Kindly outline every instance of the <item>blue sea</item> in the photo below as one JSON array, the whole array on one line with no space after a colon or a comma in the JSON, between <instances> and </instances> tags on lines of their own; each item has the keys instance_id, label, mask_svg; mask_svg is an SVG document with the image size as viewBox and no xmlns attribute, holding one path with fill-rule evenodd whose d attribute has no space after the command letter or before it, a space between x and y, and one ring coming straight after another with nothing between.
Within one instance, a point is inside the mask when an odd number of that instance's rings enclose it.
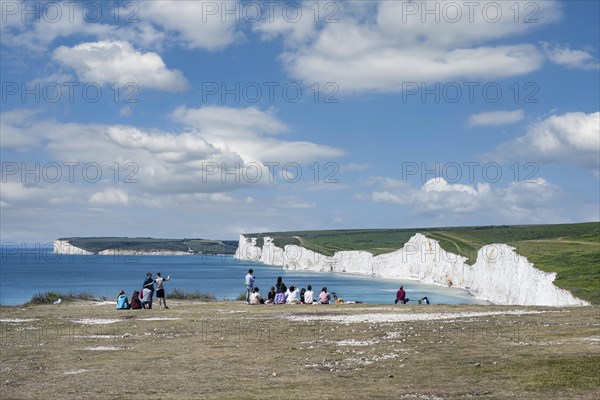
<instances>
[{"instance_id":1,"label":"blue sea","mask_svg":"<svg viewBox=\"0 0 600 400\"><path fill-rule=\"evenodd\" d=\"M219 299L234 299L244 291L244 277L250 267L254 270L255 284L264 296L274 284L278 276L282 276L286 284L302 288L310 284L315 292L319 292L323 286L343 299L378 304L392 304L399 285L403 285L410 299L419 299L427 295L432 304L486 304L486 302L476 299L463 290L424 284L411 280L380 279L351 275L328 273L290 271L258 263L237 260L230 256L209 256L205 255L183 256L129 256L69 255L52 253L51 246L41 246L30 248L3 245L0 251L0 305L18 305L27 302L37 292L55 291L67 293L87 292L98 297L114 298L119 290L125 290L129 297L134 290L140 290L147 272L156 273L161 271L163 278L170 274L171 280L165 283L167 298L170 290L175 288L187 291L209 292Z\"/></svg>"}]
</instances>

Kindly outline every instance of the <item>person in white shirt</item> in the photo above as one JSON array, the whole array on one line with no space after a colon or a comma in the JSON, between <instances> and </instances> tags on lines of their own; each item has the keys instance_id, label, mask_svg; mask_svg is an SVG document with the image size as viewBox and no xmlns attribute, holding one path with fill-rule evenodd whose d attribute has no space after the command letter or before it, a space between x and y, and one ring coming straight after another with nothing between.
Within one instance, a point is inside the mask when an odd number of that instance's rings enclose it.
<instances>
[{"instance_id":1,"label":"person in white shirt","mask_svg":"<svg viewBox=\"0 0 600 400\"><path fill-rule=\"evenodd\" d=\"M245 277L244 281L247 292L246 295L246 304L249 304L251 294L253 293L255 277L253 275L253 269L248 269L248 273Z\"/></svg>"},{"instance_id":2,"label":"person in white shirt","mask_svg":"<svg viewBox=\"0 0 600 400\"><path fill-rule=\"evenodd\" d=\"M259 293L259 289L260 288L256 287L253 289L253 293L250 296L249 300L249 304L253 305L254 304L261 304L263 303L261 297Z\"/></svg>"},{"instance_id":3,"label":"person in white shirt","mask_svg":"<svg viewBox=\"0 0 600 400\"><path fill-rule=\"evenodd\" d=\"M169 309L169 308L166 303L166 300L164 286L164 282L170 280L170 276L165 277L167 278L162 278L161 273L156 273L156 278L154 281L156 285L156 296L158 300L159 306L159 308L162 308Z\"/></svg>"},{"instance_id":4,"label":"person in white shirt","mask_svg":"<svg viewBox=\"0 0 600 400\"><path fill-rule=\"evenodd\" d=\"M307 290L304 295L304 303L307 304L312 304L314 300L314 293L312 290L312 286L310 285L308 285Z\"/></svg>"},{"instance_id":5,"label":"person in white shirt","mask_svg":"<svg viewBox=\"0 0 600 400\"><path fill-rule=\"evenodd\" d=\"M292 285L289 289L289 294L287 297L286 303L289 304L297 304L299 303L299 299L298 298L299 292L298 288Z\"/></svg>"}]
</instances>

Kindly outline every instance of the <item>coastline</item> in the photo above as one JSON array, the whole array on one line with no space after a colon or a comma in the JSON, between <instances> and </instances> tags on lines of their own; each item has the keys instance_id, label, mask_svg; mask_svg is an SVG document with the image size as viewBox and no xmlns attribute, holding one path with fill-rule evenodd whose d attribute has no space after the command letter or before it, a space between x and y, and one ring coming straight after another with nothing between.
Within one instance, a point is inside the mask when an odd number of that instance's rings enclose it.
<instances>
[{"instance_id":1,"label":"coastline","mask_svg":"<svg viewBox=\"0 0 600 400\"><path fill-rule=\"evenodd\" d=\"M263 237L263 247L257 246L257 237L247 237L241 234L235 257L242 260L260 262L293 270L331 272L371 276L388 279L415 279L420 282L465 290L475 298L499 305L579 306L590 306L589 302L576 297L566 290L553 285L557 274L539 270L524 257L516 253L515 249L505 244L493 244L484 246L478 250L476 262L472 265L466 263L466 258L442 249L438 241L417 233L412 237L398 250L376 256L366 251L338 251L332 256L327 256L297 245L287 245L283 248L275 246L271 237Z\"/></svg>"}]
</instances>

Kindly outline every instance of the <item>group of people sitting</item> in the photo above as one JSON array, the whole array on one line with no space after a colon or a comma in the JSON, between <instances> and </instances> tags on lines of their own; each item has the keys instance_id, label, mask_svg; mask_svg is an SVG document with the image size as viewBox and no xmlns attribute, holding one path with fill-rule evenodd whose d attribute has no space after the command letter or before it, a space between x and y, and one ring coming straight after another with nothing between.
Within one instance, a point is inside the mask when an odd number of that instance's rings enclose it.
<instances>
[{"instance_id":1,"label":"group of people sitting","mask_svg":"<svg viewBox=\"0 0 600 400\"><path fill-rule=\"evenodd\" d=\"M249 299L249 304L335 304L344 303L343 299L338 298L335 292L329 293L327 287L323 287L317 298L311 285L301 289L294 285L287 287L283 281L282 277L278 276L276 285L271 287L266 299L262 298L258 287L254 287Z\"/></svg>"},{"instance_id":2,"label":"group of people sitting","mask_svg":"<svg viewBox=\"0 0 600 400\"><path fill-rule=\"evenodd\" d=\"M140 292L136 290L133 293L130 302L127 296L123 290L120 290L117 296L117 300L116 309L134 309L151 308L151 304L152 302L147 292L146 294L146 298L140 296Z\"/></svg>"}]
</instances>

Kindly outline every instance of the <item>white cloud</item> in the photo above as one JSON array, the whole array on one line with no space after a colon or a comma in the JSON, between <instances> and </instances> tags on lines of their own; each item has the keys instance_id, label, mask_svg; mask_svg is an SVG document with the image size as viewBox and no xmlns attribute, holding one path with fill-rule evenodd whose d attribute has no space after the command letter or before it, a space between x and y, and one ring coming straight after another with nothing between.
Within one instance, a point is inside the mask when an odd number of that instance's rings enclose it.
<instances>
[{"instance_id":1,"label":"white cloud","mask_svg":"<svg viewBox=\"0 0 600 400\"><path fill-rule=\"evenodd\" d=\"M240 155L245 162L261 162L278 163L282 165L293 162L304 164L319 159L329 161L344 154L343 149L302 141L293 141L277 140L271 136L276 135L290 130L286 125L274 117L271 113L259 110L253 107L241 108L235 108L216 106L209 106L196 109L184 107L177 108L172 115L173 119L184 124L189 128L199 130L202 136L217 148L223 151L228 150Z\"/></svg>"},{"instance_id":2,"label":"white cloud","mask_svg":"<svg viewBox=\"0 0 600 400\"><path fill-rule=\"evenodd\" d=\"M282 133L288 131L288 127L283 123L275 118L272 113L262 111L254 107L236 108L221 106L208 106L195 109L181 106L177 108L172 114L172 118L188 127L193 127L212 134L224 137L245 137L252 138L267 134L269 135Z\"/></svg>"},{"instance_id":3,"label":"white cloud","mask_svg":"<svg viewBox=\"0 0 600 400\"><path fill-rule=\"evenodd\" d=\"M129 205L138 200L142 194L163 198L168 195L229 193L244 188L257 188L282 182L281 173L295 173L297 167L301 170L306 163L322 159L331 159L343 154L343 150L315 143L279 140L270 136L288 128L272 114L255 109L224 109L214 108L207 114L200 109L182 110L182 115L194 116L188 122L198 124L198 128L183 126L183 132L168 132L123 125L64 123L42 118L29 111L17 110L2 113L2 145L6 141L10 148L25 152L32 151L43 152L44 158L58 162L63 168L63 182L69 172L67 165L75 163L75 182L84 180L82 168L88 163L98 164L102 171L101 181L93 182L94 192L73 196L98 201L106 199L105 186L117 183L131 183L133 187L128 187ZM233 134L237 129L246 133L247 137L236 138ZM202 117L213 114L222 116L205 121ZM268 168L262 163L274 163ZM109 199L120 199L114 196Z\"/></svg>"},{"instance_id":4,"label":"white cloud","mask_svg":"<svg viewBox=\"0 0 600 400\"><path fill-rule=\"evenodd\" d=\"M521 121L525 116L525 112L521 109L517 110L511 111L500 111L484 112L476 114L469 116L469 126L495 126L512 124Z\"/></svg>"},{"instance_id":5,"label":"white cloud","mask_svg":"<svg viewBox=\"0 0 600 400\"><path fill-rule=\"evenodd\" d=\"M116 188L110 188L101 192L97 192L92 195L89 200L90 204L97 205L114 205L121 204L123 205L128 203L129 199L127 192L122 189Z\"/></svg>"},{"instance_id":6,"label":"white cloud","mask_svg":"<svg viewBox=\"0 0 600 400\"><path fill-rule=\"evenodd\" d=\"M490 216L499 217L508 221L541 221L555 210L552 201L559 195L559 189L542 178L534 182L513 182L504 188L492 188L490 184L486 182L479 183L475 186L449 183L442 177L429 180L422 187L418 188L407 185L401 189L395 189L377 190L371 193L370 199L374 202L396 204L408 207L415 213L453 221L460 221L465 218L479 219L486 218ZM370 198L361 194L360 199L364 200Z\"/></svg>"},{"instance_id":7,"label":"white cloud","mask_svg":"<svg viewBox=\"0 0 600 400\"><path fill-rule=\"evenodd\" d=\"M298 9L298 13L296 17L292 19L287 16L286 12L275 12L271 13L267 16L265 15L261 21L253 26L253 30L261 34L263 40L270 40L280 35L289 45L296 45L312 38L317 34L317 24L315 21L315 14L317 21L320 20L318 12L329 15L334 13L334 9L332 4L313 2L304 2L302 3L295 3ZM322 12L328 7L329 13ZM323 19L327 18L323 15Z\"/></svg>"},{"instance_id":8,"label":"white cloud","mask_svg":"<svg viewBox=\"0 0 600 400\"><path fill-rule=\"evenodd\" d=\"M99 41L79 44L73 47L59 46L53 53L54 60L65 66L74 69L80 80L88 82L94 82L100 84L111 84L115 82L137 84L143 89L148 88L166 91L181 91L186 89L188 85L187 81L180 71L168 69L162 59L157 53L149 52L143 53L133 48L130 43L123 41Z\"/></svg>"},{"instance_id":9,"label":"white cloud","mask_svg":"<svg viewBox=\"0 0 600 400\"><path fill-rule=\"evenodd\" d=\"M554 115L529 126L526 134L511 141L500 145L492 155L504 159L513 158L517 156L527 156L534 160L551 163L576 165L593 170L597 174L600 167L600 112L589 113L573 112L560 115Z\"/></svg>"},{"instance_id":10,"label":"white cloud","mask_svg":"<svg viewBox=\"0 0 600 400\"><path fill-rule=\"evenodd\" d=\"M239 1L218 2L212 1L166 1L153 1L145 3L140 9L140 15L170 33L174 33L178 36L173 38L173 42L179 42L190 48L198 48L212 50L217 50L233 43L241 34L236 29L236 15L226 15L225 7L230 10L235 9L242 10ZM237 19L240 20L241 11Z\"/></svg>"},{"instance_id":11,"label":"white cloud","mask_svg":"<svg viewBox=\"0 0 600 400\"><path fill-rule=\"evenodd\" d=\"M549 59L553 62L573 69L592 70L596 70L600 69L600 64L591 54L586 51L580 50L574 50L567 46L562 47L560 46L550 47L547 43L543 43L544 49Z\"/></svg>"},{"instance_id":12,"label":"white cloud","mask_svg":"<svg viewBox=\"0 0 600 400\"><path fill-rule=\"evenodd\" d=\"M508 2L490 2L494 7L499 6L503 17L496 21L491 16L489 8L483 11L486 4L479 4L479 8L472 12L460 2L452 2L462 8L461 18L454 20L442 11L447 7L442 1L404 2L380 1L377 6L375 15L370 14L372 7L346 9L341 2L340 23L323 24L315 35L306 35L306 41L299 43L287 43L287 49L280 57L292 75L306 82L336 82L342 91L372 91L393 92L402 91L403 83L485 79L492 79L522 75L541 68L545 54L532 44L523 43L500 45L487 43L523 33L541 25L553 22L561 16L559 3L555 1L538 2L538 24L515 23L511 9L514 5ZM423 10L439 7L440 17L437 22L434 16L426 17ZM409 3L421 9L413 15L408 13L406 8ZM524 2L515 7L523 7Z\"/></svg>"},{"instance_id":13,"label":"white cloud","mask_svg":"<svg viewBox=\"0 0 600 400\"><path fill-rule=\"evenodd\" d=\"M32 121L40 111L36 111L28 109L16 109L1 113L0 124L0 146L4 149L24 150L33 147L37 146L39 142L33 134L29 134L25 131L32 125Z\"/></svg>"}]
</instances>

